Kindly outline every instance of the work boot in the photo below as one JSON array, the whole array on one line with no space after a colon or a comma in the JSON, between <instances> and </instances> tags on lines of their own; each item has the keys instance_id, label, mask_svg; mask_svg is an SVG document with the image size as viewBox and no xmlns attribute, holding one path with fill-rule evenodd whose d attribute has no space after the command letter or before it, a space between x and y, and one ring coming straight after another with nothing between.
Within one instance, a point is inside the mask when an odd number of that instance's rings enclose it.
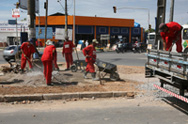
<instances>
[{"instance_id":1,"label":"work boot","mask_svg":"<svg viewBox=\"0 0 188 124\"><path fill-rule=\"evenodd\" d=\"M69 71L71 69L68 68L63 71Z\"/></svg>"},{"instance_id":2,"label":"work boot","mask_svg":"<svg viewBox=\"0 0 188 124\"><path fill-rule=\"evenodd\" d=\"M99 78L96 78L96 73L91 73L92 79L94 81L99 81Z\"/></svg>"},{"instance_id":3,"label":"work boot","mask_svg":"<svg viewBox=\"0 0 188 124\"><path fill-rule=\"evenodd\" d=\"M84 74L84 78L87 79L88 79L87 74L88 74L87 70Z\"/></svg>"},{"instance_id":4,"label":"work boot","mask_svg":"<svg viewBox=\"0 0 188 124\"><path fill-rule=\"evenodd\" d=\"M24 72L24 69L21 69L20 75L21 74L25 73Z\"/></svg>"},{"instance_id":5,"label":"work boot","mask_svg":"<svg viewBox=\"0 0 188 124\"><path fill-rule=\"evenodd\" d=\"M46 85L48 86L55 86L51 83L50 83L48 84Z\"/></svg>"}]
</instances>

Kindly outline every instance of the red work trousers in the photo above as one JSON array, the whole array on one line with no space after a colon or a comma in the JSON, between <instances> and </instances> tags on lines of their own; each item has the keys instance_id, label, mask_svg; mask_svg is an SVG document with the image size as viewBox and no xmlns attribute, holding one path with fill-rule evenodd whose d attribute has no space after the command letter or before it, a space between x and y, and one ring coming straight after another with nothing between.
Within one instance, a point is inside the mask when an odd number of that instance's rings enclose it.
<instances>
[{"instance_id":1,"label":"red work trousers","mask_svg":"<svg viewBox=\"0 0 188 124\"><path fill-rule=\"evenodd\" d=\"M94 63L92 62L87 62L86 71L87 72L94 73L95 71Z\"/></svg>"},{"instance_id":2,"label":"red work trousers","mask_svg":"<svg viewBox=\"0 0 188 124\"><path fill-rule=\"evenodd\" d=\"M52 63L54 62L50 61L43 61L44 71L43 71L45 79L46 79L46 84L51 84L52 70Z\"/></svg>"},{"instance_id":3,"label":"red work trousers","mask_svg":"<svg viewBox=\"0 0 188 124\"><path fill-rule=\"evenodd\" d=\"M180 34L179 39L180 40L176 41L176 51L178 52L182 52L182 41L181 36ZM171 47L173 42L173 38L167 37L166 38L166 51L168 51L170 47ZM172 49L171 48L171 50L172 50Z\"/></svg>"},{"instance_id":4,"label":"red work trousers","mask_svg":"<svg viewBox=\"0 0 188 124\"><path fill-rule=\"evenodd\" d=\"M55 59L54 58L53 63L55 67L55 68L59 68L57 64L57 59Z\"/></svg>"},{"instance_id":5,"label":"red work trousers","mask_svg":"<svg viewBox=\"0 0 188 124\"><path fill-rule=\"evenodd\" d=\"M21 58L21 69L24 69L26 65L26 61L28 61L29 67L32 68L33 67L31 61L28 60L24 58Z\"/></svg>"},{"instance_id":6,"label":"red work trousers","mask_svg":"<svg viewBox=\"0 0 188 124\"><path fill-rule=\"evenodd\" d=\"M73 60L72 53L65 53L65 58L67 66L67 68L68 70L73 63Z\"/></svg>"}]
</instances>

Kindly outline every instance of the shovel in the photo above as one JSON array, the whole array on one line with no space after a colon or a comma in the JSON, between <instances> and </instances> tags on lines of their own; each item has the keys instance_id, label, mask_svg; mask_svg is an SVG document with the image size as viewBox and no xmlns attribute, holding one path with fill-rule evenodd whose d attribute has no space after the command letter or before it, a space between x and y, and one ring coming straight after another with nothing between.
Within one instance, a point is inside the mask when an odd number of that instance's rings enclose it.
<instances>
[{"instance_id":1,"label":"shovel","mask_svg":"<svg viewBox=\"0 0 188 124\"><path fill-rule=\"evenodd\" d=\"M174 45L178 40L174 41L176 40L174 40L171 46L168 51L170 52L172 48Z\"/></svg>"}]
</instances>

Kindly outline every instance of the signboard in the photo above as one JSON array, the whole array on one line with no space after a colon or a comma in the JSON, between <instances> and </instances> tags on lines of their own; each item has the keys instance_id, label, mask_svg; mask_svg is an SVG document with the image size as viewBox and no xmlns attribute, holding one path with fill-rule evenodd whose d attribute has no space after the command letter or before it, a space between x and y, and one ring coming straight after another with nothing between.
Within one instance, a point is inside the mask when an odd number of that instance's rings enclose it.
<instances>
[{"instance_id":1,"label":"signboard","mask_svg":"<svg viewBox=\"0 0 188 124\"><path fill-rule=\"evenodd\" d=\"M36 38L38 39L40 37L40 39L45 39L45 27L40 27L41 31L41 33L39 37L39 33L38 35L39 31L39 27L36 27ZM52 27L47 27L47 36L46 34L47 38L48 39L52 39L53 37L53 32Z\"/></svg>"},{"instance_id":2,"label":"signboard","mask_svg":"<svg viewBox=\"0 0 188 124\"><path fill-rule=\"evenodd\" d=\"M15 18L19 18L20 17L20 13L19 9L12 9L12 17Z\"/></svg>"},{"instance_id":3,"label":"signboard","mask_svg":"<svg viewBox=\"0 0 188 124\"><path fill-rule=\"evenodd\" d=\"M8 20L8 24L11 25L15 25L16 24L16 20Z\"/></svg>"},{"instance_id":4,"label":"signboard","mask_svg":"<svg viewBox=\"0 0 188 124\"><path fill-rule=\"evenodd\" d=\"M63 28L56 28L55 33L55 39L60 40L64 40L65 38L65 29ZM72 29L68 29L68 34L69 40L72 40Z\"/></svg>"},{"instance_id":5,"label":"signboard","mask_svg":"<svg viewBox=\"0 0 188 124\"><path fill-rule=\"evenodd\" d=\"M19 0L20 5L18 6L22 9L27 10L28 4L28 0ZM39 0L35 0L35 13L39 13Z\"/></svg>"},{"instance_id":6,"label":"signboard","mask_svg":"<svg viewBox=\"0 0 188 124\"><path fill-rule=\"evenodd\" d=\"M8 21L4 22L0 22L0 32L16 32L16 24L10 24L6 22ZM29 31L28 30L27 22L23 22L19 21L18 20L17 25L18 32L21 32L21 30L25 32Z\"/></svg>"},{"instance_id":7,"label":"signboard","mask_svg":"<svg viewBox=\"0 0 188 124\"><path fill-rule=\"evenodd\" d=\"M110 35L108 34L101 34L100 36L100 40L110 40Z\"/></svg>"}]
</instances>

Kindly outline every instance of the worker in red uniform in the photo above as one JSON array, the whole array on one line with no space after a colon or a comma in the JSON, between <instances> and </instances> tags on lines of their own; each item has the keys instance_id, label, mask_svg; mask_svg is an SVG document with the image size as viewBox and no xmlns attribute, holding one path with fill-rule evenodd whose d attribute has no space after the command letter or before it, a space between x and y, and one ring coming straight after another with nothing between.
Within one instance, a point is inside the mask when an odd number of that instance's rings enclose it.
<instances>
[{"instance_id":1,"label":"worker in red uniform","mask_svg":"<svg viewBox=\"0 0 188 124\"><path fill-rule=\"evenodd\" d=\"M65 37L65 41L63 45L63 50L62 52L63 58L64 56L66 61L67 67L65 70L67 70L65 71L70 70L70 67L73 63L73 56L72 58L73 47L75 47L72 41L69 41L69 37Z\"/></svg>"},{"instance_id":2,"label":"worker in red uniform","mask_svg":"<svg viewBox=\"0 0 188 124\"><path fill-rule=\"evenodd\" d=\"M44 73L45 80L46 78L46 83L48 86L52 86L51 80L52 74L53 62L56 54L55 55L56 50L55 46L54 46L52 41L48 40L47 39L46 44L47 46L45 47L41 60L43 63L44 69L43 73Z\"/></svg>"},{"instance_id":3,"label":"worker in red uniform","mask_svg":"<svg viewBox=\"0 0 188 124\"><path fill-rule=\"evenodd\" d=\"M167 51L171 51L171 47L173 42L176 42L176 47L177 45L176 50L178 52L182 52L182 41L181 34L182 26L179 24L175 22L171 22L164 24L165 23L161 23L159 26L159 28L160 34L163 40L163 49Z\"/></svg>"},{"instance_id":4,"label":"worker in red uniform","mask_svg":"<svg viewBox=\"0 0 188 124\"><path fill-rule=\"evenodd\" d=\"M86 58L85 60L87 64L85 73L84 74L84 78L87 78L87 74L90 73L91 73L92 79L94 80L98 80L96 77L95 69L94 65L96 58L96 50L95 48L98 43L99 42L95 39L93 39L92 42L92 44L86 47L82 50L84 55Z\"/></svg>"},{"instance_id":5,"label":"worker in red uniform","mask_svg":"<svg viewBox=\"0 0 188 124\"><path fill-rule=\"evenodd\" d=\"M32 45L32 41L27 41L29 42L25 42L20 46L22 47L20 47L22 52L21 63L21 73L25 72L24 71L24 69L26 65L26 61L28 61L28 63L31 70L33 67L32 63L33 59L33 53L35 53L35 48L33 44Z\"/></svg>"}]
</instances>

